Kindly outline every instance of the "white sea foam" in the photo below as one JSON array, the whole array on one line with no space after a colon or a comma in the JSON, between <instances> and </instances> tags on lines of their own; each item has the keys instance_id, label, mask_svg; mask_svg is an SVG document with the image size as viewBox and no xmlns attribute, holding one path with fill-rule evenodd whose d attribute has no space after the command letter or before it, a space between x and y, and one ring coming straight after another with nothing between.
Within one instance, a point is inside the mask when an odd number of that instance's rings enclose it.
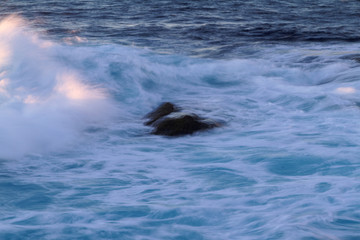
<instances>
[{"instance_id":1,"label":"white sea foam","mask_svg":"<svg viewBox=\"0 0 360 240\"><path fill-rule=\"evenodd\" d=\"M61 63L53 57L57 50L56 44L41 39L27 27L22 18L12 16L0 21L0 116L0 158L17 157L31 153L42 153L50 150L54 150L72 144L74 140L78 138L82 130L91 124L95 124L106 120L114 109L105 90L100 87L87 84L85 78L74 69Z\"/></svg>"}]
</instances>

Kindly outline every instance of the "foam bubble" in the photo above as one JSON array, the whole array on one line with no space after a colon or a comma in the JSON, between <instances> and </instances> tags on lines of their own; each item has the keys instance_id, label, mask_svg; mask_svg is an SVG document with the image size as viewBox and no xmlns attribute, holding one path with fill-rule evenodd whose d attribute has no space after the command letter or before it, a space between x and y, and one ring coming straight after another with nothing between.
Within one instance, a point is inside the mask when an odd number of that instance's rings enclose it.
<instances>
[{"instance_id":1,"label":"foam bubble","mask_svg":"<svg viewBox=\"0 0 360 240\"><path fill-rule=\"evenodd\" d=\"M352 87L340 87L335 89L336 93L343 94L351 94L356 93L356 89Z\"/></svg>"}]
</instances>

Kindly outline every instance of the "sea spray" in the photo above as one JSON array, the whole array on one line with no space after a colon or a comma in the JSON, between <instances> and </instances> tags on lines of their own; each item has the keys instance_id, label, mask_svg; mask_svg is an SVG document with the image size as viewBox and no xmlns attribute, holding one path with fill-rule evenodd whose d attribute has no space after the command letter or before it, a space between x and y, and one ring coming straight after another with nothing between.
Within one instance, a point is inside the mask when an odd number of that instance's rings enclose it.
<instances>
[{"instance_id":1,"label":"sea spray","mask_svg":"<svg viewBox=\"0 0 360 240\"><path fill-rule=\"evenodd\" d=\"M1 21L0 26L0 115L0 158L19 157L25 154L40 153L61 148L72 144L75 140L80 138L81 131L90 125L104 123L114 112L115 108L106 91L101 87L88 84L83 76L70 66L66 66L53 57L52 53L57 50L58 46L50 41L43 40L38 36L26 25L22 19L16 16L11 16Z\"/></svg>"}]
</instances>

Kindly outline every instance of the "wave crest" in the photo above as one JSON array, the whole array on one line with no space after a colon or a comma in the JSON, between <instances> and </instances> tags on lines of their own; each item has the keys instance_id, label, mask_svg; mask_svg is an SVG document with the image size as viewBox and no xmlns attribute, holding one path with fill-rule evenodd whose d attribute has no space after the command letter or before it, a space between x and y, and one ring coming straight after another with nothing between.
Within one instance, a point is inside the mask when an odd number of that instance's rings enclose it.
<instances>
[{"instance_id":1,"label":"wave crest","mask_svg":"<svg viewBox=\"0 0 360 240\"><path fill-rule=\"evenodd\" d=\"M74 68L67 66L56 57L60 48L56 43L42 39L27 26L22 18L15 16L10 16L0 21L0 149L0 158L14 158L33 153L41 153L45 151L58 150L78 139L83 129L90 125L102 123L110 118L114 109L114 105L104 89L87 83L85 77Z\"/></svg>"}]
</instances>

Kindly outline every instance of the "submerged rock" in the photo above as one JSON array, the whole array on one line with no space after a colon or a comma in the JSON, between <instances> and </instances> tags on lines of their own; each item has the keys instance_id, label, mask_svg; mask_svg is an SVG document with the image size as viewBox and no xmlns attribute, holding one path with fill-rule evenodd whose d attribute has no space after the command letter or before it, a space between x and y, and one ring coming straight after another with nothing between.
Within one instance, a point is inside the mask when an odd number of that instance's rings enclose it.
<instances>
[{"instance_id":1,"label":"submerged rock","mask_svg":"<svg viewBox=\"0 0 360 240\"><path fill-rule=\"evenodd\" d=\"M151 133L156 135L175 136L179 136L193 133L199 131L205 130L221 126L221 124L213 120L207 119L202 118L195 114L191 113L179 113L180 108L171 103L167 102L162 104L157 108L145 116L150 119L144 124L155 128Z\"/></svg>"}]
</instances>

